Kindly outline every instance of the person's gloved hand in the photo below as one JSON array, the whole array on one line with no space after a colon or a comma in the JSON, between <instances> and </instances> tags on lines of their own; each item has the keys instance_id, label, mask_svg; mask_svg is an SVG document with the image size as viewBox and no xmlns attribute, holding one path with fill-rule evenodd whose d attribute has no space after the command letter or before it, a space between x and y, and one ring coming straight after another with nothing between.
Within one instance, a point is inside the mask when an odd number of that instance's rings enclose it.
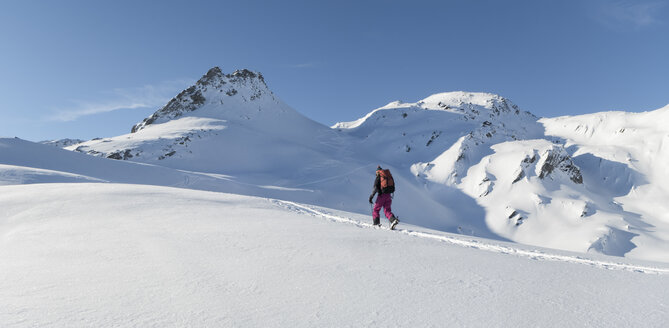
<instances>
[{"instance_id":1,"label":"person's gloved hand","mask_svg":"<svg viewBox=\"0 0 669 328\"><path fill-rule=\"evenodd\" d=\"M373 203L373 199L374 195L370 195L369 199L369 203L372 204Z\"/></svg>"}]
</instances>

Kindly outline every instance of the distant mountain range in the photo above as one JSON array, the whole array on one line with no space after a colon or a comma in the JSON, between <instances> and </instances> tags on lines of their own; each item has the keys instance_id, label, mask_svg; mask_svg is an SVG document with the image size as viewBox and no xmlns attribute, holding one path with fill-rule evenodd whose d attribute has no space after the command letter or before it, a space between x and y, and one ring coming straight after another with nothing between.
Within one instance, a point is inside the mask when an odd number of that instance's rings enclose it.
<instances>
[{"instance_id":1,"label":"distant mountain range","mask_svg":"<svg viewBox=\"0 0 669 328\"><path fill-rule=\"evenodd\" d=\"M242 70L227 75L215 66L192 86L183 91L155 113L133 126L130 134L75 143L56 143L65 149L90 155L142 164L110 167L114 174L89 172L85 178L115 181L125 173L147 183L272 197L362 213L369 213L368 197L377 165L390 168L397 180L394 209L403 221L435 229L579 252L594 252L643 259L669 261L669 174L666 167L669 157L669 106L646 113L607 112L577 116L540 119L500 96L486 93L452 92L436 94L414 103L394 102L374 110L360 119L328 127L307 118L291 108L271 92L260 73ZM2 163L77 174L83 166L50 168L46 159L33 166L21 157L45 148L5 140L14 146L32 150L14 152L16 157ZM140 169L163 170L167 182L161 182L160 174L149 179L136 172ZM43 155L70 158L65 152L49 153ZM21 170L23 177L32 175Z\"/></svg>"}]
</instances>

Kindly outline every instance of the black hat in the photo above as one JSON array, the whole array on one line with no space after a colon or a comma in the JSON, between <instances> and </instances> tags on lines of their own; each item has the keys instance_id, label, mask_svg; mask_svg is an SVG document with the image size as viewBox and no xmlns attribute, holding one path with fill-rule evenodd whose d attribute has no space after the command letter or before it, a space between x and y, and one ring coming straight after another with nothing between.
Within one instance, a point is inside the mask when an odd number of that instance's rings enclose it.
<instances>
[{"instance_id":1,"label":"black hat","mask_svg":"<svg viewBox=\"0 0 669 328\"><path fill-rule=\"evenodd\" d=\"M378 165L376 170L379 171L377 170L382 170L382 167L379 165Z\"/></svg>"}]
</instances>

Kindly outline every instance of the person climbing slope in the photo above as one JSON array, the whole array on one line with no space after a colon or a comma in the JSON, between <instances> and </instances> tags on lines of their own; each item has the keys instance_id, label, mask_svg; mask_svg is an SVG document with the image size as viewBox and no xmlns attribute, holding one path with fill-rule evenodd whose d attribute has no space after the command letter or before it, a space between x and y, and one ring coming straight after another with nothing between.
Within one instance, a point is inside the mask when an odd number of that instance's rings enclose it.
<instances>
[{"instance_id":1,"label":"person climbing slope","mask_svg":"<svg viewBox=\"0 0 669 328\"><path fill-rule=\"evenodd\" d=\"M395 191L395 187L393 177L388 169L384 170L381 166L377 166L376 173L376 177L374 183L373 192L369 198L369 203L372 204L374 196L378 193L376 201L374 204L372 215L373 215L373 225L380 226L380 212L381 208L384 208L384 214L390 222L390 229L394 230L395 226L399 223L399 219L393 214L391 209L392 201L392 195Z\"/></svg>"}]
</instances>

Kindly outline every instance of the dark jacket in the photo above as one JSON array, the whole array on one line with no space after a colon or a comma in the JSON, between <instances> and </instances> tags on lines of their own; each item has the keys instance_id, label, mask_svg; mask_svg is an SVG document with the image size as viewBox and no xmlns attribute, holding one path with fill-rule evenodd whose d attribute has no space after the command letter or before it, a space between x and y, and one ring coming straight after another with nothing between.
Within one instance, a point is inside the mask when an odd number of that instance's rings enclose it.
<instances>
[{"instance_id":1,"label":"dark jacket","mask_svg":"<svg viewBox=\"0 0 669 328\"><path fill-rule=\"evenodd\" d=\"M377 170L377 172L373 187L373 192L371 196L372 197L376 194L383 194L381 187L381 181L380 176Z\"/></svg>"}]
</instances>

